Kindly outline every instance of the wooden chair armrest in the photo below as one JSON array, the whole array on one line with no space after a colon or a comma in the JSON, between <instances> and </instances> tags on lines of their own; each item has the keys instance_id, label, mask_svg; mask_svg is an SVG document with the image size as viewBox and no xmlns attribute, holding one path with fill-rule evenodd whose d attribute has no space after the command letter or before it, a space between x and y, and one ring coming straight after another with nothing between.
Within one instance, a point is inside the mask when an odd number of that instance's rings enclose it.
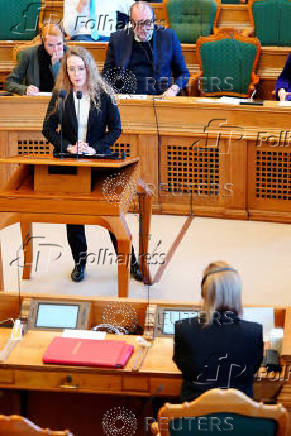
<instances>
[{"instance_id":1,"label":"wooden chair armrest","mask_svg":"<svg viewBox=\"0 0 291 436\"><path fill-rule=\"evenodd\" d=\"M154 436L160 436L160 434L158 424L157 422L153 422L151 425L151 431Z\"/></svg>"},{"instance_id":2,"label":"wooden chair armrest","mask_svg":"<svg viewBox=\"0 0 291 436\"><path fill-rule=\"evenodd\" d=\"M198 73L196 73L190 76L189 81L186 88L186 95L189 96L196 96L200 95L200 91L198 90L198 86L197 86L199 78L201 77L202 73L200 72Z\"/></svg>"},{"instance_id":3,"label":"wooden chair armrest","mask_svg":"<svg viewBox=\"0 0 291 436\"><path fill-rule=\"evenodd\" d=\"M241 32L244 37L253 37L254 35L254 28L250 27L243 29Z\"/></svg>"}]
</instances>

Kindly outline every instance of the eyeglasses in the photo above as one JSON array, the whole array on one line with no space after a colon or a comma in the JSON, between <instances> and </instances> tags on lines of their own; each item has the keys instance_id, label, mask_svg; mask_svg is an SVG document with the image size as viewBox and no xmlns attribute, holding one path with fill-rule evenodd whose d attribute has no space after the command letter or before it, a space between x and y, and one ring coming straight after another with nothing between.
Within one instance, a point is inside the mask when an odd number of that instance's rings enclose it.
<instances>
[{"instance_id":1,"label":"eyeglasses","mask_svg":"<svg viewBox=\"0 0 291 436\"><path fill-rule=\"evenodd\" d=\"M136 27L138 28L142 27L147 28L151 28L153 25L154 21L152 20L143 20L145 21L141 20L137 21L137 22L133 20L131 20L131 22L134 28Z\"/></svg>"}]
</instances>

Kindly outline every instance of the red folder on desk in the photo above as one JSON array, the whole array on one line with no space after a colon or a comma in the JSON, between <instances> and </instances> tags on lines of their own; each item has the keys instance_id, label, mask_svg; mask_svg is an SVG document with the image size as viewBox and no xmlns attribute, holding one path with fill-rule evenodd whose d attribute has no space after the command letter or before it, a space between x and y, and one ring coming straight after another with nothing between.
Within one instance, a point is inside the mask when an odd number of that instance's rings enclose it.
<instances>
[{"instance_id":1,"label":"red folder on desk","mask_svg":"<svg viewBox=\"0 0 291 436\"><path fill-rule=\"evenodd\" d=\"M125 341L113 340L102 340L80 339L65 337L55 337L50 344L43 356L43 363L58 364L78 365L102 367L113 368L123 368L132 354L134 349L133 345L129 345Z\"/></svg>"}]
</instances>

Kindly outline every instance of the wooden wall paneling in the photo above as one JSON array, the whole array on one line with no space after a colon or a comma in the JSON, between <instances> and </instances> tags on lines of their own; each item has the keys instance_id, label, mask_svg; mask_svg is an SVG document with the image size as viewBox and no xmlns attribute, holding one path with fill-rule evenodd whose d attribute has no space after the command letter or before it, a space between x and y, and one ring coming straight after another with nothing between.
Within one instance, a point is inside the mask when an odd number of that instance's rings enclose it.
<instances>
[{"instance_id":1,"label":"wooden wall paneling","mask_svg":"<svg viewBox=\"0 0 291 436\"><path fill-rule=\"evenodd\" d=\"M44 156L52 154L53 148L44 137L40 131L23 131L19 130L11 133L11 140L10 144L11 156L18 155L37 155Z\"/></svg>"},{"instance_id":2,"label":"wooden wall paneling","mask_svg":"<svg viewBox=\"0 0 291 436\"><path fill-rule=\"evenodd\" d=\"M244 130L237 129L230 133L231 136L225 140L227 145L225 154L226 164L225 166L226 170L225 183L223 187L223 194L225 197L225 214L229 217L244 219L248 217L246 209L247 191L247 146L246 141L244 138Z\"/></svg>"},{"instance_id":3,"label":"wooden wall paneling","mask_svg":"<svg viewBox=\"0 0 291 436\"><path fill-rule=\"evenodd\" d=\"M159 210L158 202L159 196L158 194L159 190L159 177L158 173L159 169L159 153L158 136L155 134L139 134L138 137L138 154L141 158L140 163L140 176L143 181L148 184L153 194L153 210L157 213Z\"/></svg>"},{"instance_id":4,"label":"wooden wall paneling","mask_svg":"<svg viewBox=\"0 0 291 436\"><path fill-rule=\"evenodd\" d=\"M0 157L5 157L9 156L9 134L7 130L0 130ZM4 185L7 181L10 175L10 165L4 164L0 166L0 186L4 186Z\"/></svg>"},{"instance_id":5,"label":"wooden wall paneling","mask_svg":"<svg viewBox=\"0 0 291 436\"><path fill-rule=\"evenodd\" d=\"M113 152L123 152L125 153L125 157L138 157L138 135L130 134L123 134L123 132L116 142L111 148Z\"/></svg>"},{"instance_id":6,"label":"wooden wall paneling","mask_svg":"<svg viewBox=\"0 0 291 436\"><path fill-rule=\"evenodd\" d=\"M63 0L45 0L43 13L41 16L42 23L41 21L40 26L47 22L61 22L63 18Z\"/></svg>"},{"instance_id":7,"label":"wooden wall paneling","mask_svg":"<svg viewBox=\"0 0 291 436\"><path fill-rule=\"evenodd\" d=\"M162 136L160 173L161 171L161 182L159 198L163 212L165 204L167 209L167 213L177 213L190 214L191 207L195 213L200 214L214 215L221 214L224 200L221 194L225 181L223 153L219 152L225 148L225 141L221 141L220 146L216 147L215 138L212 144L208 137L208 143L205 143L205 136L194 137L178 136Z\"/></svg>"},{"instance_id":8,"label":"wooden wall paneling","mask_svg":"<svg viewBox=\"0 0 291 436\"><path fill-rule=\"evenodd\" d=\"M248 206L251 219L270 220L278 220L284 222L291 222L291 162L290 131L282 131L282 137L280 143L277 136L270 136L270 145L260 145L261 142L249 141L248 146ZM284 141L285 135L287 139ZM272 138L275 142L271 142Z\"/></svg>"},{"instance_id":9,"label":"wooden wall paneling","mask_svg":"<svg viewBox=\"0 0 291 436\"><path fill-rule=\"evenodd\" d=\"M250 27L250 24L248 12L247 5L239 4L222 4L221 7L218 23L218 27L223 28L234 28L240 30Z\"/></svg>"}]
</instances>

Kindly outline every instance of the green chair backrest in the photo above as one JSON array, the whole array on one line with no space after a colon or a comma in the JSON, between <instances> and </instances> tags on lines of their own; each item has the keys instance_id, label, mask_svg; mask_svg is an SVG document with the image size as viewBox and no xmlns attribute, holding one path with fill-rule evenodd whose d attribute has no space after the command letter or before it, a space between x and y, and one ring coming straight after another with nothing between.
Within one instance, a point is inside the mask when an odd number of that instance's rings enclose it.
<instances>
[{"instance_id":1,"label":"green chair backrest","mask_svg":"<svg viewBox=\"0 0 291 436\"><path fill-rule=\"evenodd\" d=\"M167 14L170 27L174 29L182 43L195 43L197 38L201 36L207 36L212 33L213 25L217 8L217 3L213 0L167 0Z\"/></svg>"},{"instance_id":2,"label":"green chair backrest","mask_svg":"<svg viewBox=\"0 0 291 436\"><path fill-rule=\"evenodd\" d=\"M257 48L255 44L243 42L232 38L225 38L214 41L203 43L200 48L200 54L202 66L203 77L200 86L201 91L206 92L216 92L219 94L222 92L233 92L248 95L248 88L252 78L251 72L257 53Z\"/></svg>"},{"instance_id":3,"label":"green chair backrest","mask_svg":"<svg viewBox=\"0 0 291 436\"><path fill-rule=\"evenodd\" d=\"M0 20L0 40L29 40L34 38L38 32L38 21L39 13L42 4L41 0L0 0L0 9L1 13Z\"/></svg>"},{"instance_id":4,"label":"green chair backrest","mask_svg":"<svg viewBox=\"0 0 291 436\"><path fill-rule=\"evenodd\" d=\"M263 0L261 1L255 1L252 6L252 11L254 20L255 34L260 40L262 45L287 46L291 46L291 34L290 30L291 16L291 1L287 0Z\"/></svg>"},{"instance_id":5,"label":"green chair backrest","mask_svg":"<svg viewBox=\"0 0 291 436\"><path fill-rule=\"evenodd\" d=\"M229 413L216 413L198 417L184 418L175 418L169 422L169 430L171 436L202 436L200 435L209 436L227 435L236 436L275 436L277 432L277 424L275 420L264 418L258 418Z\"/></svg>"}]
</instances>

